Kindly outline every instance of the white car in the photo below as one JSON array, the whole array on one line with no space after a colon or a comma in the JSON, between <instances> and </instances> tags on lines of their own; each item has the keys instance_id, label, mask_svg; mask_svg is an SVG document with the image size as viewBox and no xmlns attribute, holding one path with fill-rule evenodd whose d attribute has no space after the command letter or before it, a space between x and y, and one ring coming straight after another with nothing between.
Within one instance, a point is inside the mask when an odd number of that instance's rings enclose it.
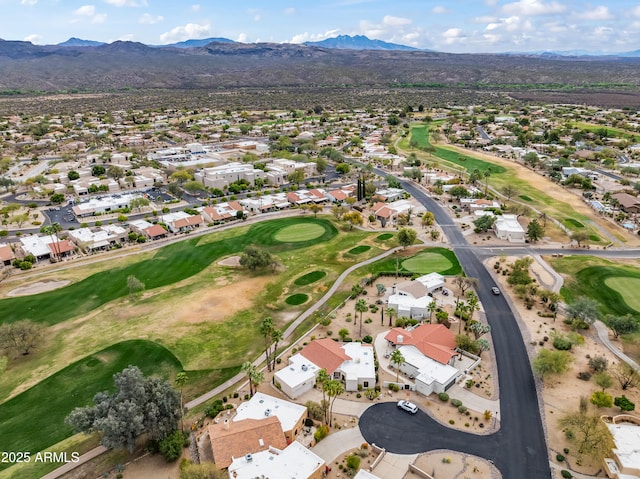
<instances>
[{"instance_id":1,"label":"white car","mask_svg":"<svg viewBox=\"0 0 640 479\"><path fill-rule=\"evenodd\" d=\"M500 295L500 290L499 288L494 286L494 287L491 288L492 293L495 295Z\"/></svg>"},{"instance_id":2,"label":"white car","mask_svg":"<svg viewBox=\"0 0 640 479\"><path fill-rule=\"evenodd\" d=\"M406 411L412 414L416 414L418 410L418 406L408 401L403 400L399 400L397 404L397 407Z\"/></svg>"}]
</instances>

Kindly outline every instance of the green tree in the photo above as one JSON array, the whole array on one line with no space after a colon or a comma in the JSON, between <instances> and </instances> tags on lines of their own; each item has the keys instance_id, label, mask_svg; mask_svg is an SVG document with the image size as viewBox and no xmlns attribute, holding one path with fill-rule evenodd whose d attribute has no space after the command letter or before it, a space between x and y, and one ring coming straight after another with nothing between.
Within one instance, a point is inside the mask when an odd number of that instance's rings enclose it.
<instances>
[{"instance_id":1,"label":"green tree","mask_svg":"<svg viewBox=\"0 0 640 479\"><path fill-rule=\"evenodd\" d=\"M351 169L351 168L350 164L345 162L346 163L339 163L335 168L336 172L340 174L345 175L349 173Z\"/></svg>"},{"instance_id":2,"label":"green tree","mask_svg":"<svg viewBox=\"0 0 640 479\"><path fill-rule=\"evenodd\" d=\"M607 315L604 321L609 327L613 332L616 339L621 335L629 334L637 332L640 328L640 321L636 318L628 314L621 316L617 316Z\"/></svg>"},{"instance_id":3,"label":"green tree","mask_svg":"<svg viewBox=\"0 0 640 479\"><path fill-rule=\"evenodd\" d=\"M532 243L535 243L541 239L544 235L544 228L540 225L536 219L533 219L529 224L527 228L527 235L529 239Z\"/></svg>"},{"instance_id":4,"label":"green tree","mask_svg":"<svg viewBox=\"0 0 640 479\"><path fill-rule=\"evenodd\" d=\"M100 165L94 165L92 168L92 175L96 177L99 177L105 175L106 171L106 169L104 166Z\"/></svg>"},{"instance_id":5,"label":"green tree","mask_svg":"<svg viewBox=\"0 0 640 479\"><path fill-rule=\"evenodd\" d=\"M186 183L188 181L193 180L193 176L191 172L187 170L178 170L173 173L170 177L170 181L176 182L180 184Z\"/></svg>"},{"instance_id":6,"label":"green tree","mask_svg":"<svg viewBox=\"0 0 640 479\"><path fill-rule=\"evenodd\" d=\"M398 232L397 236L398 242L404 249L412 244L416 241L417 237L417 232L410 228L401 228Z\"/></svg>"},{"instance_id":7,"label":"green tree","mask_svg":"<svg viewBox=\"0 0 640 479\"><path fill-rule=\"evenodd\" d=\"M322 368L318 373L316 377L316 384L319 385L322 392L322 401L320 405L322 409L323 419L323 424L328 424L328 407L329 403L326 398L326 390L324 385L331 380L331 376L327 372L325 368Z\"/></svg>"},{"instance_id":8,"label":"green tree","mask_svg":"<svg viewBox=\"0 0 640 479\"><path fill-rule=\"evenodd\" d=\"M608 408L613 406L613 400L612 396L608 394L603 391L595 391L590 398L590 402L599 408Z\"/></svg>"},{"instance_id":9,"label":"green tree","mask_svg":"<svg viewBox=\"0 0 640 479\"><path fill-rule=\"evenodd\" d=\"M350 230L352 230L354 226L362 226L364 222L362 215L357 211L351 211L346 213L342 216L342 220L346 222L350 225Z\"/></svg>"},{"instance_id":10,"label":"green tree","mask_svg":"<svg viewBox=\"0 0 640 479\"><path fill-rule=\"evenodd\" d=\"M228 475L227 472L219 469L212 463L204 462L200 464L196 464L188 462L180 466L180 479L228 479Z\"/></svg>"},{"instance_id":11,"label":"green tree","mask_svg":"<svg viewBox=\"0 0 640 479\"><path fill-rule=\"evenodd\" d=\"M507 184L501 188L501 192L507 199L507 201L510 201L513 197L517 196L519 192L513 185L509 184Z\"/></svg>"},{"instance_id":12,"label":"green tree","mask_svg":"<svg viewBox=\"0 0 640 479\"><path fill-rule=\"evenodd\" d=\"M309 210L314 214L314 217L317 217L317 213L322 212L323 208L321 205L314 203L313 203L309 206Z\"/></svg>"},{"instance_id":13,"label":"green tree","mask_svg":"<svg viewBox=\"0 0 640 479\"><path fill-rule=\"evenodd\" d=\"M299 184L303 182L305 177L304 170L300 169L296 169L295 171L289 174L287 178L290 183L293 183L299 186Z\"/></svg>"},{"instance_id":14,"label":"green tree","mask_svg":"<svg viewBox=\"0 0 640 479\"><path fill-rule=\"evenodd\" d=\"M30 354L32 350L38 346L41 342L44 328L41 324L25 319L20 321L0 325L0 350L3 350L12 355L20 355L25 356Z\"/></svg>"},{"instance_id":15,"label":"green tree","mask_svg":"<svg viewBox=\"0 0 640 479\"><path fill-rule=\"evenodd\" d=\"M133 299L140 295L145 289L145 284L132 274L127 277L127 286L129 290L129 295L130 299Z\"/></svg>"},{"instance_id":16,"label":"green tree","mask_svg":"<svg viewBox=\"0 0 640 479\"><path fill-rule=\"evenodd\" d=\"M541 349L532 363L532 367L535 374L543 380L551 376L563 374L567 369L572 360L571 354L565 351L551 351L547 349Z\"/></svg>"},{"instance_id":17,"label":"green tree","mask_svg":"<svg viewBox=\"0 0 640 479\"><path fill-rule=\"evenodd\" d=\"M559 422L560 426L570 432L571 440L577 443L578 447L578 454L582 455L586 455L595 461L599 462L607 456L614 445L610 434L605 424L601 420L598 414L593 414L588 411L588 402L582 397L580 411L563 416Z\"/></svg>"},{"instance_id":18,"label":"green tree","mask_svg":"<svg viewBox=\"0 0 640 479\"><path fill-rule=\"evenodd\" d=\"M577 243L578 247L581 247L581 243L588 239L589 237L588 233L581 231L576 231L572 233L571 233L570 237L572 241L574 241Z\"/></svg>"},{"instance_id":19,"label":"green tree","mask_svg":"<svg viewBox=\"0 0 640 479\"><path fill-rule=\"evenodd\" d=\"M388 307L386 308L385 308L384 312L387 316L389 319L389 327L391 327L393 318L396 314L396 310L394 308Z\"/></svg>"},{"instance_id":20,"label":"green tree","mask_svg":"<svg viewBox=\"0 0 640 479\"><path fill-rule=\"evenodd\" d=\"M342 205L334 205L332 208L332 213L337 220L341 220L344 215L347 211L347 209Z\"/></svg>"},{"instance_id":21,"label":"green tree","mask_svg":"<svg viewBox=\"0 0 640 479\"><path fill-rule=\"evenodd\" d=\"M602 391L609 388L613 385L613 378L606 371L602 371L593 375L592 379L594 383L602 389Z\"/></svg>"},{"instance_id":22,"label":"green tree","mask_svg":"<svg viewBox=\"0 0 640 479\"><path fill-rule=\"evenodd\" d=\"M616 367L611 369L611 373L613 377L617 380L620 386L623 390L632 389L636 387L640 386L640 374L630 365L625 362L620 362Z\"/></svg>"},{"instance_id":23,"label":"green tree","mask_svg":"<svg viewBox=\"0 0 640 479\"><path fill-rule=\"evenodd\" d=\"M469 182L470 184L475 186L479 180L480 181L483 177L482 172L478 169L476 168L470 173L469 178Z\"/></svg>"},{"instance_id":24,"label":"green tree","mask_svg":"<svg viewBox=\"0 0 640 479\"><path fill-rule=\"evenodd\" d=\"M333 408L335 401L339 395L343 394L346 391L343 384L340 380L332 379L328 381L323 385L327 395L330 399L329 420L330 418L329 425L333 424Z\"/></svg>"},{"instance_id":25,"label":"green tree","mask_svg":"<svg viewBox=\"0 0 640 479\"><path fill-rule=\"evenodd\" d=\"M535 170L535 169L539 162L539 158L537 153L535 152L530 152L526 154L525 154L523 159L524 163L528 165L533 169Z\"/></svg>"},{"instance_id":26,"label":"green tree","mask_svg":"<svg viewBox=\"0 0 640 479\"><path fill-rule=\"evenodd\" d=\"M363 313L368 311L368 306L366 300L362 299L358 299L355 304L355 311L360 313L360 318L359 335L361 338L362 334L362 319Z\"/></svg>"},{"instance_id":27,"label":"green tree","mask_svg":"<svg viewBox=\"0 0 640 479\"><path fill-rule=\"evenodd\" d=\"M184 385L185 386L189 379L187 373L184 371L177 373L177 374L174 382L179 389L180 393L180 412L181 430L184 431L183 417L184 413L183 394Z\"/></svg>"},{"instance_id":28,"label":"green tree","mask_svg":"<svg viewBox=\"0 0 640 479\"><path fill-rule=\"evenodd\" d=\"M259 328L259 333L263 336L264 342L265 357L267 366L267 371L270 372L271 370L271 348L273 341L273 334L276 329L273 320L270 316L266 316L262 321Z\"/></svg>"},{"instance_id":29,"label":"green tree","mask_svg":"<svg viewBox=\"0 0 640 479\"><path fill-rule=\"evenodd\" d=\"M634 410L635 408L635 404L628 399L623 395L620 397L616 397L614 400L614 405L620 408L622 412L629 412Z\"/></svg>"},{"instance_id":30,"label":"green tree","mask_svg":"<svg viewBox=\"0 0 640 479\"><path fill-rule=\"evenodd\" d=\"M246 362L241 365L241 370L247 377L250 389L250 396L252 397L254 394L254 390L256 390L258 385L263 382L264 376L262 372L254 365L249 361Z\"/></svg>"},{"instance_id":31,"label":"green tree","mask_svg":"<svg viewBox=\"0 0 640 479\"><path fill-rule=\"evenodd\" d=\"M475 355L479 354L480 351L478 342L473 340L472 338L465 334L457 334L455 339L456 341L456 347L460 349L468 352Z\"/></svg>"},{"instance_id":32,"label":"green tree","mask_svg":"<svg viewBox=\"0 0 640 479\"><path fill-rule=\"evenodd\" d=\"M580 296L572 303L567 306L566 311L567 318L575 327L580 328L592 325L596 320L600 319L601 315L599 309L599 303L595 300L584 296Z\"/></svg>"},{"instance_id":33,"label":"green tree","mask_svg":"<svg viewBox=\"0 0 640 479\"><path fill-rule=\"evenodd\" d=\"M52 247L52 251L54 255L58 260L60 259L59 242L57 235L62 229L61 224L55 222L50 225L44 226L40 229L41 233L51 236L52 241L51 245Z\"/></svg>"},{"instance_id":34,"label":"green tree","mask_svg":"<svg viewBox=\"0 0 640 479\"><path fill-rule=\"evenodd\" d=\"M401 351L398 349L394 349L390 356L390 362L394 364L396 369L397 374L396 377L396 383L398 383L399 379L399 372L401 367L405 362L405 358Z\"/></svg>"},{"instance_id":35,"label":"green tree","mask_svg":"<svg viewBox=\"0 0 640 479\"><path fill-rule=\"evenodd\" d=\"M488 192L488 184L490 176L492 171L490 167L489 167L484 170L483 175L485 179L485 189L484 193L485 197L487 196Z\"/></svg>"},{"instance_id":36,"label":"green tree","mask_svg":"<svg viewBox=\"0 0 640 479\"><path fill-rule=\"evenodd\" d=\"M263 269L270 266L275 271L276 262L271 253L254 245L248 245L245 249L240 258L240 265L247 268L251 271L254 271L258 269Z\"/></svg>"},{"instance_id":37,"label":"green tree","mask_svg":"<svg viewBox=\"0 0 640 479\"><path fill-rule=\"evenodd\" d=\"M458 200L463 197L468 197L469 193L467 189L463 186L454 186L449 190L449 194L450 194L452 198L456 198Z\"/></svg>"},{"instance_id":38,"label":"green tree","mask_svg":"<svg viewBox=\"0 0 640 479\"><path fill-rule=\"evenodd\" d=\"M496 221L496 217L492 215L483 215L473 221L474 227L474 232L479 233L484 233L491 229Z\"/></svg>"},{"instance_id":39,"label":"green tree","mask_svg":"<svg viewBox=\"0 0 640 479\"><path fill-rule=\"evenodd\" d=\"M94 406L75 408L65 420L75 431L88 433L98 431L102 433L101 442L105 447L112 448L126 447L131 453L135 445L136 438L142 434L148 434L152 439L161 440L176 430L180 412L179 397L168 382L159 378L146 378L137 366L131 366L114 375L115 392L108 391L97 393L94 397Z\"/></svg>"},{"instance_id":40,"label":"green tree","mask_svg":"<svg viewBox=\"0 0 640 479\"><path fill-rule=\"evenodd\" d=\"M117 181L125 176L124 170L120 167L115 165L110 165L112 166L109 166L106 172L107 176L111 177Z\"/></svg>"},{"instance_id":41,"label":"green tree","mask_svg":"<svg viewBox=\"0 0 640 479\"><path fill-rule=\"evenodd\" d=\"M435 217L433 213L428 211L425 211L422 216L421 219L421 223L424 229L427 226L432 226L435 222Z\"/></svg>"},{"instance_id":42,"label":"green tree","mask_svg":"<svg viewBox=\"0 0 640 479\"><path fill-rule=\"evenodd\" d=\"M130 204L129 205L132 210L141 210L141 208L148 206L150 203L149 199L142 197L135 197L130 200Z\"/></svg>"},{"instance_id":43,"label":"green tree","mask_svg":"<svg viewBox=\"0 0 640 479\"><path fill-rule=\"evenodd\" d=\"M76 171L74 170L70 170L67 174L68 179L72 181L80 178L80 174Z\"/></svg>"},{"instance_id":44,"label":"green tree","mask_svg":"<svg viewBox=\"0 0 640 479\"><path fill-rule=\"evenodd\" d=\"M164 457L167 462L174 462L181 456L184 448L185 438L183 431L175 431L160 441L159 446L159 452Z\"/></svg>"}]
</instances>

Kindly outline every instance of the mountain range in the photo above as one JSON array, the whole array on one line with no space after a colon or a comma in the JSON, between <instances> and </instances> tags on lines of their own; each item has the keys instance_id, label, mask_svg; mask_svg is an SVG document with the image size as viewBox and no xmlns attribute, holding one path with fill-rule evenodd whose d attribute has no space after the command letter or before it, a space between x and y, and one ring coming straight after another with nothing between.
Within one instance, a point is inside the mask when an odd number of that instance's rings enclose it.
<instances>
[{"instance_id":1,"label":"mountain range","mask_svg":"<svg viewBox=\"0 0 640 479\"><path fill-rule=\"evenodd\" d=\"M226 39L205 39L159 46L123 41L94 45L90 40L70 39L62 45L35 45L29 42L0 40L0 91L45 91L137 89L212 89L247 87L386 87L393 86L427 88L457 87L492 88L513 85L565 85L578 87L588 85L625 85L637 88L640 82L640 58L619 56L593 57L580 57L540 54L455 54L409 49L396 50L394 45L361 37L339 37L328 46L311 44L239 43Z\"/></svg>"}]
</instances>

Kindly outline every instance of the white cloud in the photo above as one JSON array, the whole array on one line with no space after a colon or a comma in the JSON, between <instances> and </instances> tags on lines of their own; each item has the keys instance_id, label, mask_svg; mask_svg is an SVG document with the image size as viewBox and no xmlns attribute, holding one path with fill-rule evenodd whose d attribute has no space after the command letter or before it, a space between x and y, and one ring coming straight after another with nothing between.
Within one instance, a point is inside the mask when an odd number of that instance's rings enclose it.
<instances>
[{"instance_id":1,"label":"white cloud","mask_svg":"<svg viewBox=\"0 0 640 479\"><path fill-rule=\"evenodd\" d=\"M634 8L633 8L631 13L632 13L633 16L640 18L640 5L639 5Z\"/></svg>"},{"instance_id":2,"label":"white cloud","mask_svg":"<svg viewBox=\"0 0 640 479\"><path fill-rule=\"evenodd\" d=\"M489 6L493 6L497 5L498 1L499 0L485 0L485 4Z\"/></svg>"},{"instance_id":3,"label":"white cloud","mask_svg":"<svg viewBox=\"0 0 640 479\"><path fill-rule=\"evenodd\" d=\"M246 43L248 38L248 37L246 33L240 33L238 36L236 41L242 43Z\"/></svg>"},{"instance_id":4,"label":"white cloud","mask_svg":"<svg viewBox=\"0 0 640 479\"><path fill-rule=\"evenodd\" d=\"M323 33L311 34L307 32L295 35L292 38L288 43L297 44L303 43L309 41L321 41L333 37L337 36L340 30L334 29L333 30L329 30Z\"/></svg>"},{"instance_id":5,"label":"white cloud","mask_svg":"<svg viewBox=\"0 0 640 479\"><path fill-rule=\"evenodd\" d=\"M118 7L144 7L148 6L147 0L103 0L108 4Z\"/></svg>"},{"instance_id":6,"label":"white cloud","mask_svg":"<svg viewBox=\"0 0 640 479\"><path fill-rule=\"evenodd\" d=\"M253 8L249 8L248 10L247 8L247 13L252 16L253 21L256 22L258 22L262 19L260 10Z\"/></svg>"},{"instance_id":7,"label":"white cloud","mask_svg":"<svg viewBox=\"0 0 640 479\"><path fill-rule=\"evenodd\" d=\"M73 14L77 16L93 16L95 13L95 6L93 5L83 5L74 11Z\"/></svg>"},{"instance_id":8,"label":"white cloud","mask_svg":"<svg viewBox=\"0 0 640 479\"><path fill-rule=\"evenodd\" d=\"M458 28L451 28L447 30L442 34L445 44L450 45L458 43L463 43L467 40L467 36L464 33L462 29Z\"/></svg>"},{"instance_id":9,"label":"white cloud","mask_svg":"<svg viewBox=\"0 0 640 479\"><path fill-rule=\"evenodd\" d=\"M145 24L149 25L159 23L163 21L164 17L160 15L156 16L154 16L148 13L143 13L145 14L141 15L138 21L141 24Z\"/></svg>"},{"instance_id":10,"label":"white cloud","mask_svg":"<svg viewBox=\"0 0 640 479\"><path fill-rule=\"evenodd\" d=\"M532 31L533 27L531 23L528 19L522 19L517 16L510 16L512 17L502 18L497 20L496 22L490 23L485 27L485 31L505 30L510 32L521 31Z\"/></svg>"},{"instance_id":11,"label":"white cloud","mask_svg":"<svg viewBox=\"0 0 640 479\"><path fill-rule=\"evenodd\" d=\"M201 8L201 5L197 4L195 4L191 6L191 11L195 12L199 12Z\"/></svg>"},{"instance_id":12,"label":"white cloud","mask_svg":"<svg viewBox=\"0 0 640 479\"><path fill-rule=\"evenodd\" d=\"M91 23L94 24L100 24L105 23L107 19L107 15L105 14L95 14L91 19Z\"/></svg>"},{"instance_id":13,"label":"white cloud","mask_svg":"<svg viewBox=\"0 0 640 479\"><path fill-rule=\"evenodd\" d=\"M283 12L286 15L292 15L296 13L296 9L293 7L287 7L289 8L285 8Z\"/></svg>"},{"instance_id":14,"label":"white cloud","mask_svg":"<svg viewBox=\"0 0 640 479\"><path fill-rule=\"evenodd\" d=\"M614 31L613 29L609 27L599 26L594 29L593 33L596 37L603 38L609 38L609 37Z\"/></svg>"},{"instance_id":15,"label":"white cloud","mask_svg":"<svg viewBox=\"0 0 640 479\"><path fill-rule=\"evenodd\" d=\"M472 22L481 24L488 23L494 23L499 21L499 18L494 16L480 16L472 19Z\"/></svg>"},{"instance_id":16,"label":"white cloud","mask_svg":"<svg viewBox=\"0 0 640 479\"><path fill-rule=\"evenodd\" d=\"M433 14L445 14L450 13L450 10L443 6L439 5L438 6L434 6L431 11L432 11Z\"/></svg>"},{"instance_id":17,"label":"white cloud","mask_svg":"<svg viewBox=\"0 0 640 479\"><path fill-rule=\"evenodd\" d=\"M582 19L594 21L600 21L613 19L614 18L607 6L599 6L595 8L578 14L578 17Z\"/></svg>"},{"instance_id":18,"label":"white cloud","mask_svg":"<svg viewBox=\"0 0 640 479\"><path fill-rule=\"evenodd\" d=\"M32 6L38 3L38 0L21 0L21 4L23 5Z\"/></svg>"},{"instance_id":19,"label":"white cloud","mask_svg":"<svg viewBox=\"0 0 640 479\"><path fill-rule=\"evenodd\" d=\"M162 43L173 43L192 39L205 38L211 36L211 27L208 23L202 24L189 23L189 24L178 26L167 32L161 34L160 39Z\"/></svg>"},{"instance_id":20,"label":"white cloud","mask_svg":"<svg viewBox=\"0 0 640 479\"><path fill-rule=\"evenodd\" d=\"M122 41L134 41L135 39L135 35L133 34L125 34L117 38L117 40Z\"/></svg>"},{"instance_id":21,"label":"white cloud","mask_svg":"<svg viewBox=\"0 0 640 479\"><path fill-rule=\"evenodd\" d=\"M42 42L43 38L41 35L35 34L31 34L24 38L24 41L27 41L35 44L40 43Z\"/></svg>"},{"instance_id":22,"label":"white cloud","mask_svg":"<svg viewBox=\"0 0 640 479\"><path fill-rule=\"evenodd\" d=\"M532 16L541 15L545 15L561 13L567 10L565 6L557 2L545 3L538 0L522 0L515 2L506 4L502 6L502 11L509 15Z\"/></svg>"},{"instance_id":23,"label":"white cloud","mask_svg":"<svg viewBox=\"0 0 640 479\"><path fill-rule=\"evenodd\" d=\"M410 25L412 22L410 19L399 17L389 15L385 15L383 18L383 24L385 25L394 26Z\"/></svg>"},{"instance_id":24,"label":"white cloud","mask_svg":"<svg viewBox=\"0 0 640 479\"><path fill-rule=\"evenodd\" d=\"M484 35L483 33L483 37L488 43L493 44L498 43L502 38L502 36L497 34L489 34L485 33Z\"/></svg>"}]
</instances>

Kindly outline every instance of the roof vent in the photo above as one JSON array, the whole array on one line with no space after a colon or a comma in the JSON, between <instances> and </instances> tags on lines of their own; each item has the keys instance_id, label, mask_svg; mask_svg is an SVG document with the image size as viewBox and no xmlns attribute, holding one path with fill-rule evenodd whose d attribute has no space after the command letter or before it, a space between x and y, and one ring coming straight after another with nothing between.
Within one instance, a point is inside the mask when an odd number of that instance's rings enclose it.
<instances>
[{"instance_id":1,"label":"roof vent","mask_svg":"<svg viewBox=\"0 0 640 479\"><path fill-rule=\"evenodd\" d=\"M265 417L267 417L271 415L271 409L267 408L264 413Z\"/></svg>"},{"instance_id":2,"label":"roof vent","mask_svg":"<svg viewBox=\"0 0 640 479\"><path fill-rule=\"evenodd\" d=\"M308 370L308 366L305 364L304 363L301 367L302 371L306 371Z\"/></svg>"},{"instance_id":3,"label":"roof vent","mask_svg":"<svg viewBox=\"0 0 640 479\"><path fill-rule=\"evenodd\" d=\"M252 454L246 454L245 457L246 462L251 462L253 458L252 459Z\"/></svg>"},{"instance_id":4,"label":"roof vent","mask_svg":"<svg viewBox=\"0 0 640 479\"><path fill-rule=\"evenodd\" d=\"M403 335L398 335L397 338L396 342L399 343L403 343L404 338Z\"/></svg>"}]
</instances>

